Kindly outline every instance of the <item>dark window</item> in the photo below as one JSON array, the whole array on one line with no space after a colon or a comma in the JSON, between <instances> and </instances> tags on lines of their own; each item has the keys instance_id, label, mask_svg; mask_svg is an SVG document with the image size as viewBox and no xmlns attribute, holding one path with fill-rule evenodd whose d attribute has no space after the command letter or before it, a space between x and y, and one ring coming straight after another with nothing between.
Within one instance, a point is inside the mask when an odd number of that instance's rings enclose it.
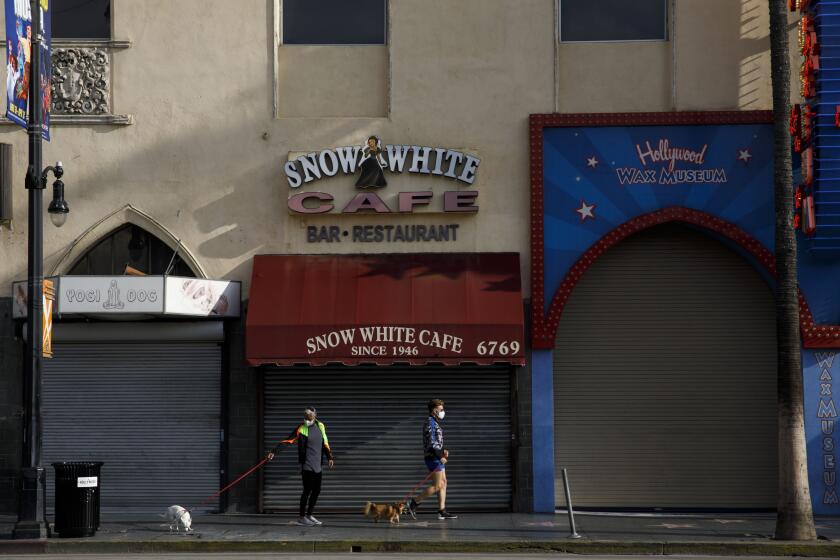
<instances>
[{"instance_id":1,"label":"dark window","mask_svg":"<svg viewBox=\"0 0 840 560\"><path fill-rule=\"evenodd\" d=\"M111 0L51 0L52 37L57 38L108 39L111 35L110 6Z\"/></svg>"},{"instance_id":2,"label":"dark window","mask_svg":"<svg viewBox=\"0 0 840 560\"><path fill-rule=\"evenodd\" d=\"M75 263L70 271L69 275L122 275L128 265L148 275L161 275L165 273L174 253L173 249L140 227L132 224L128 224L117 229L100 241ZM195 277L195 273L176 254L169 275Z\"/></svg>"},{"instance_id":3,"label":"dark window","mask_svg":"<svg viewBox=\"0 0 840 560\"><path fill-rule=\"evenodd\" d=\"M667 17L666 0L588 0L584 2L577 0L561 0L560 27L560 41L614 41L663 40L667 39Z\"/></svg>"},{"instance_id":4,"label":"dark window","mask_svg":"<svg viewBox=\"0 0 840 560\"><path fill-rule=\"evenodd\" d=\"M386 44L386 0L283 0L283 44Z\"/></svg>"}]
</instances>

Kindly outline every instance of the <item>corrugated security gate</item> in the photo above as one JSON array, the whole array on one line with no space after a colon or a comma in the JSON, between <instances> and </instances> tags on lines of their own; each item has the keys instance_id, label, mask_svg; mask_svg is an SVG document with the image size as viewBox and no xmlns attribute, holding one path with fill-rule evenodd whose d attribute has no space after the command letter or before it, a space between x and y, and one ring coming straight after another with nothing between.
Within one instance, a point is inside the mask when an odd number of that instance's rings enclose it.
<instances>
[{"instance_id":1,"label":"corrugated security gate","mask_svg":"<svg viewBox=\"0 0 840 560\"><path fill-rule=\"evenodd\" d=\"M366 501L398 501L428 473L423 461L422 429L428 414L426 404L431 397L445 400L444 441L451 454L448 469L447 509L454 511L477 510L509 510L512 502L511 417L511 374L509 369L427 368L428 367L333 370L266 369L264 373L264 444L266 451L283 439L301 422L305 405L316 406L320 420L324 422L335 458L335 470L325 471L318 509L359 511ZM263 509L267 511L297 510L301 488L296 449L285 447L264 470ZM421 507L421 512L436 511L436 499L431 499Z\"/></svg>"},{"instance_id":2,"label":"corrugated security gate","mask_svg":"<svg viewBox=\"0 0 840 560\"><path fill-rule=\"evenodd\" d=\"M193 506L219 489L221 348L216 342L122 343L58 343L53 345L55 359L45 359L43 369L43 463L47 471L48 509L52 510L54 497L54 470L50 463L60 461L102 461L101 490L102 511L162 513L169 505ZM218 503L214 500L201 509L215 509Z\"/></svg>"},{"instance_id":3,"label":"corrugated security gate","mask_svg":"<svg viewBox=\"0 0 840 560\"><path fill-rule=\"evenodd\" d=\"M634 508L775 508L777 478L775 325L773 296L769 287L746 261L706 235L672 224L636 234L609 251L584 274L563 311L554 352L556 498L558 506L564 505L560 467L568 468L575 507Z\"/></svg>"}]
</instances>

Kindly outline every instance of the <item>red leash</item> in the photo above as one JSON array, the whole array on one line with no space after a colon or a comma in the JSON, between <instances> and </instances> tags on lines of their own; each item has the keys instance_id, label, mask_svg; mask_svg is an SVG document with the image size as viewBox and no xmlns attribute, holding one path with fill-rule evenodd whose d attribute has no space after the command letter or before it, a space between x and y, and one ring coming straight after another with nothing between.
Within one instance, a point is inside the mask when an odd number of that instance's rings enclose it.
<instances>
[{"instance_id":1,"label":"red leash","mask_svg":"<svg viewBox=\"0 0 840 560\"><path fill-rule=\"evenodd\" d=\"M422 486L425 482L429 480L434 473L441 469L437 468L429 472L423 480L422 480L403 498L402 502L405 503L409 497L411 497L418 488Z\"/></svg>"},{"instance_id":2,"label":"red leash","mask_svg":"<svg viewBox=\"0 0 840 560\"><path fill-rule=\"evenodd\" d=\"M200 502L192 508L188 509L189 511L213 500L234 486L254 471L263 466L268 461L268 457L265 457L257 464L252 467L233 481L211 496Z\"/></svg>"},{"instance_id":3,"label":"red leash","mask_svg":"<svg viewBox=\"0 0 840 560\"><path fill-rule=\"evenodd\" d=\"M269 460L266 456L258 463L242 474L233 481L217 492L187 510L187 512L213 500L237 484L243 479L262 466ZM415 491L431 478L434 473L441 469L439 468L431 471L417 484L412 489L405 497L402 501L406 502L409 497L413 495Z\"/></svg>"}]
</instances>

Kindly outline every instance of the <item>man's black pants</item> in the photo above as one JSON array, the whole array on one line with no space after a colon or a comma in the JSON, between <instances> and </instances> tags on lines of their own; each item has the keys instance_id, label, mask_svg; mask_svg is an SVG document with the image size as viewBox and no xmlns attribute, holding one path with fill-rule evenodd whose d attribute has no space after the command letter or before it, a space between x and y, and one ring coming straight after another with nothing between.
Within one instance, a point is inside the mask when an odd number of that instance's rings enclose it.
<instances>
[{"instance_id":1,"label":"man's black pants","mask_svg":"<svg viewBox=\"0 0 840 560\"><path fill-rule=\"evenodd\" d=\"M306 470L302 470L303 491L300 500L300 517L312 515L315 506L321 489L322 473L317 473Z\"/></svg>"}]
</instances>

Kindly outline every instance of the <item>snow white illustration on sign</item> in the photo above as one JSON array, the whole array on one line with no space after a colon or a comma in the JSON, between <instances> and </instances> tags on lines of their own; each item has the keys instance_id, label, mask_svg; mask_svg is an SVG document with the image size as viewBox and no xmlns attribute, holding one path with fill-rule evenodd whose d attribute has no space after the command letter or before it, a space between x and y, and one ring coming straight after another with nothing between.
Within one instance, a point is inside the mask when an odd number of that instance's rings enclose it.
<instances>
[{"instance_id":1,"label":"snow white illustration on sign","mask_svg":"<svg viewBox=\"0 0 840 560\"><path fill-rule=\"evenodd\" d=\"M380 188L388 185L383 170L387 165L382 155L380 139L376 136L370 136L367 140L367 144L363 151L363 156L359 166L361 172L355 186L361 188Z\"/></svg>"}]
</instances>

